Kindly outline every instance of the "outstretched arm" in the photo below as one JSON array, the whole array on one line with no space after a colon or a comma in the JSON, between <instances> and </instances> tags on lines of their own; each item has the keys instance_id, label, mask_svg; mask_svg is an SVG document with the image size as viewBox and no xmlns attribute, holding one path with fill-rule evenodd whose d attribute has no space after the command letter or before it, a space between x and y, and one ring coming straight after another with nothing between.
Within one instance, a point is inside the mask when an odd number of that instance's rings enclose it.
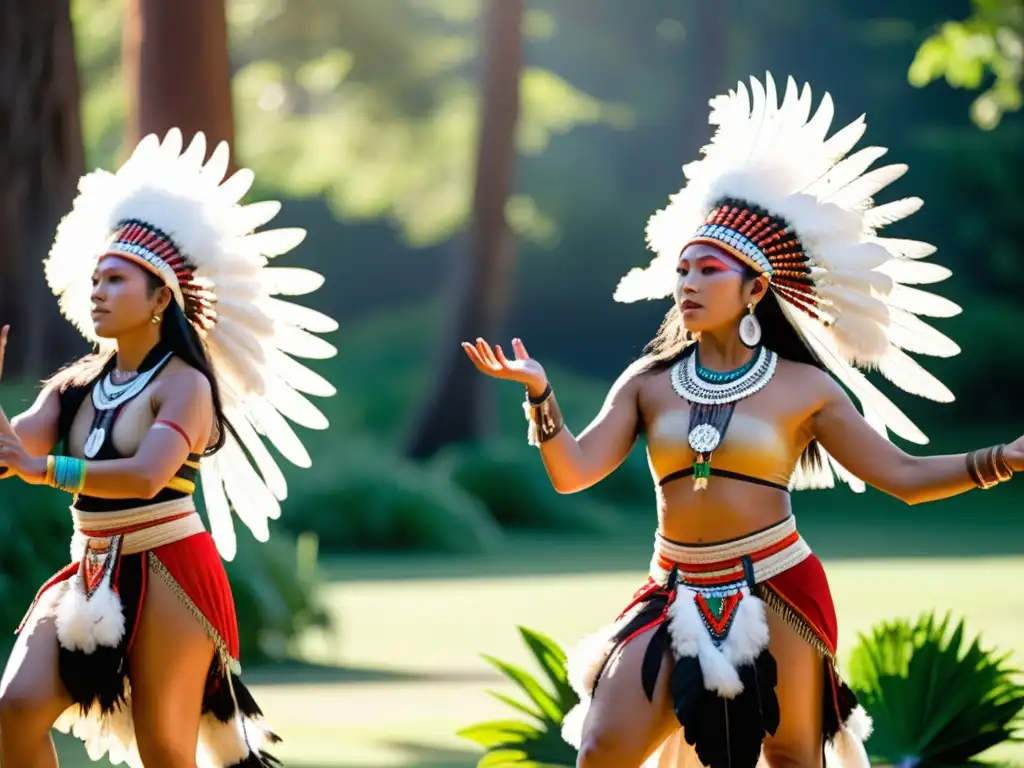
<instances>
[{"instance_id":1,"label":"outstretched arm","mask_svg":"<svg viewBox=\"0 0 1024 768\"><path fill-rule=\"evenodd\" d=\"M611 388L599 413L577 438L564 426L552 439L540 443L539 448L546 469L553 486L559 493L574 493L592 486L613 472L625 459L635 443L639 425L638 391L639 381L634 366L630 366L619 378Z\"/></svg>"},{"instance_id":2,"label":"outstretched arm","mask_svg":"<svg viewBox=\"0 0 1024 768\"><path fill-rule=\"evenodd\" d=\"M947 498L978 488L969 469L970 453L919 457L908 454L881 436L857 410L850 398L829 376L825 404L813 418L813 431L820 444L844 467L868 484L909 504L915 504ZM1019 470L1016 444L1007 448L1005 459L1013 471Z\"/></svg>"},{"instance_id":3,"label":"outstretched arm","mask_svg":"<svg viewBox=\"0 0 1024 768\"><path fill-rule=\"evenodd\" d=\"M516 338L513 342L515 360L508 360L497 345L493 350L485 340L478 339L476 345L463 344L467 354L479 370L492 377L517 381L525 386L528 400L526 410L530 426L531 441L538 445L547 472L553 486L559 493L574 493L592 486L615 470L624 460L635 443L640 422L638 400L640 380L636 363L626 370L613 385L600 412L585 430L577 438L564 426L554 393L540 364L530 358L522 342Z\"/></svg>"}]
</instances>

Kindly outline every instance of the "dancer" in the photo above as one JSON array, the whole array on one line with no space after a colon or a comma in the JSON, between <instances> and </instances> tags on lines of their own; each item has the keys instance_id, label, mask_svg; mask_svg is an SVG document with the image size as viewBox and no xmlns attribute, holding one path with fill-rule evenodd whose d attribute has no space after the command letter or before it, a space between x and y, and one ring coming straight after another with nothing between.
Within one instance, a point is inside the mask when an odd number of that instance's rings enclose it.
<instances>
[{"instance_id":1,"label":"dancer","mask_svg":"<svg viewBox=\"0 0 1024 768\"><path fill-rule=\"evenodd\" d=\"M481 372L525 384L529 442L538 446L552 483L563 494L588 488L615 470L643 433L657 490L658 524L649 579L616 621L570 653L569 675L582 701L563 721L563 736L579 749L578 767L697 766L745 768L765 759L772 765L869 766L863 744L871 723L836 670L837 621L824 570L795 527L789 491L833 486L836 476L858 491L867 483L913 505L993 486L1024 468L1024 440L959 455L913 457L888 442L888 429L917 444L928 440L856 367L872 367L907 392L948 403L953 394L904 352L953 356L959 347L916 317L958 313L956 304L906 284L940 282L949 271L921 260L936 250L924 242L878 237L877 230L918 210L922 201L911 197L875 207L871 197L907 170L900 164L867 170L886 150L870 147L846 157L866 129L861 118L826 139L834 111L828 93L811 118L811 92L789 80L781 105L771 76L712 100L710 121L718 130L700 160L684 167L687 184L648 224L647 239L656 256L648 268L631 270L617 288L615 299L625 302L674 296L674 304L644 355L617 380L597 418L577 439L566 428L544 370L517 338L512 361L481 338L463 348ZM863 417L839 383L860 401Z\"/></svg>"},{"instance_id":2,"label":"dancer","mask_svg":"<svg viewBox=\"0 0 1024 768\"><path fill-rule=\"evenodd\" d=\"M44 269L64 314L98 349L50 378L32 407L9 423L0 412L0 464L28 483L49 485L73 493L72 563L43 585L24 619L0 687L0 762L5 766L57 766L50 726L81 737L91 758L150 768L254 768L278 763L264 750L277 740L240 678L238 629L232 596L221 558L233 559L236 545L232 508L261 542L269 537L268 520L279 517L286 482L260 435L296 465L309 466L311 459L282 414L309 428L325 429L327 420L300 392L329 397L333 387L287 355L311 358L332 356L334 347L306 331L329 332L337 326L328 316L275 298L312 292L323 278L308 270L268 268L267 259L293 249L306 235L300 228L253 232L281 209L278 202L238 203L253 183L253 172L243 169L224 180L230 150L221 142L206 163L205 135L198 133L184 152L181 132L173 128L162 141L148 135L116 174L97 171L82 178L72 211L62 220ZM210 529L207 533L192 496L201 477Z\"/></svg>"}]
</instances>

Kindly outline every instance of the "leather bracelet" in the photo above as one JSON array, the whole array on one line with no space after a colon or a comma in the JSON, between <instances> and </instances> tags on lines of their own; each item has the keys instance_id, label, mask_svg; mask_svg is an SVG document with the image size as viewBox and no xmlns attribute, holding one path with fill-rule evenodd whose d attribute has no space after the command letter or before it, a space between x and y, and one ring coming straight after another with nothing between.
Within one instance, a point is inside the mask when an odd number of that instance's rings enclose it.
<instances>
[{"instance_id":1,"label":"leather bracelet","mask_svg":"<svg viewBox=\"0 0 1024 768\"><path fill-rule=\"evenodd\" d=\"M528 393L523 404L524 414L528 422L528 443L536 447L552 439L560 433L564 427L564 421L558 405L554 398L550 382L539 399L531 398Z\"/></svg>"},{"instance_id":2,"label":"leather bracelet","mask_svg":"<svg viewBox=\"0 0 1024 768\"><path fill-rule=\"evenodd\" d=\"M541 395L536 398L529 395L529 391L527 389L527 398L529 403L534 406L538 406L544 403L552 394L553 390L550 382L546 382L546 388L542 391Z\"/></svg>"}]
</instances>

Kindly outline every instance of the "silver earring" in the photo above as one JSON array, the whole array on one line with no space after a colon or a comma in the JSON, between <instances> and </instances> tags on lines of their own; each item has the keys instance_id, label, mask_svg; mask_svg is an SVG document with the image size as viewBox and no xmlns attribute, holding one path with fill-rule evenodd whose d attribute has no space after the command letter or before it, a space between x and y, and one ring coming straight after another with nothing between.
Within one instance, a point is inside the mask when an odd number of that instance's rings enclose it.
<instances>
[{"instance_id":1,"label":"silver earring","mask_svg":"<svg viewBox=\"0 0 1024 768\"><path fill-rule=\"evenodd\" d=\"M762 328L754 313L754 305L748 303L748 313L743 316L739 324L739 336L742 343L748 348L753 349L757 347L760 342L762 335Z\"/></svg>"}]
</instances>

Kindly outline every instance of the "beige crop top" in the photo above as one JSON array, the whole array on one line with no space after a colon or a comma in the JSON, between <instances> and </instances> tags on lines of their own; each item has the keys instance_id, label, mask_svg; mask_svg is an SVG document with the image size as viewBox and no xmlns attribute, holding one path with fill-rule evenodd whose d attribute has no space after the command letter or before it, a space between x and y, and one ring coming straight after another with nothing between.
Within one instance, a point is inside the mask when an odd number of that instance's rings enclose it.
<instances>
[{"instance_id":1,"label":"beige crop top","mask_svg":"<svg viewBox=\"0 0 1024 768\"><path fill-rule=\"evenodd\" d=\"M788 490L790 480L804 447L795 443L789 425L776 423L742 411L740 405L733 414L721 445L714 451L711 461L711 474ZM646 431L647 445L651 463L660 486L692 474L695 455L688 443L689 411L687 406L660 413Z\"/></svg>"}]
</instances>

